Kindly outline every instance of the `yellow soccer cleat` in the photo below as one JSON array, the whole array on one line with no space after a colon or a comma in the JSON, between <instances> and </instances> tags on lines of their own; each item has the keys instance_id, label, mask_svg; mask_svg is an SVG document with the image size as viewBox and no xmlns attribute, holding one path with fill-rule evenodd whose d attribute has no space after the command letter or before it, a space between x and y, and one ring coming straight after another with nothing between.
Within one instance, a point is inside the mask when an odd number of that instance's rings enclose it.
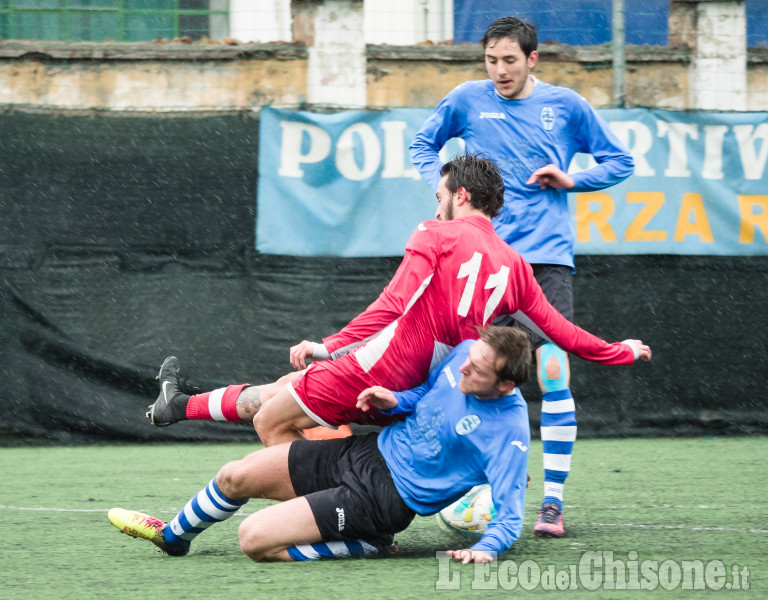
<instances>
[{"instance_id":1,"label":"yellow soccer cleat","mask_svg":"<svg viewBox=\"0 0 768 600\"><path fill-rule=\"evenodd\" d=\"M167 523L149 515L140 512L130 511L120 508L111 508L107 516L111 523L123 533L132 537L148 540L170 556L185 556L189 550L189 542L185 542L169 544L164 540L163 531Z\"/></svg>"}]
</instances>

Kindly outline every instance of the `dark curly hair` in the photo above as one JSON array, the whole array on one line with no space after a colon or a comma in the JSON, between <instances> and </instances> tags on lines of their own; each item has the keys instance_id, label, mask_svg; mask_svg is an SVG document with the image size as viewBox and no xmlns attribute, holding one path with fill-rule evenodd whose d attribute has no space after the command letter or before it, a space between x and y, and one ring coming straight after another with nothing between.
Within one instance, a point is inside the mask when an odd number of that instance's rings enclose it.
<instances>
[{"instance_id":1,"label":"dark curly hair","mask_svg":"<svg viewBox=\"0 0 768 600\"><path fill-rule=\"evenodd\" d=\"M536 50L538 44L536 26L529 22L518 19L514 17L502 17L493 22L486 31L484 36L481 41L484 48L490 43L494 41L506 38L516 40L520 48L526 57Z\"/></svg>"},{"instance_id":2,"label":"dark curly hair","mask_svg":"<svg viewBox=\"0 0 768 600\"><path fill-rule=\"evenodd\" d=\"M441 176L447 176L446 186L451 194L455 194L459 187L463 187L470 194L469 201L472 206L492 218L498 215L504 203L504 184L498 167L492 160L473 154L465 154L454 157L450 162L444 164L441 170Z\"/></svg>"}]
</instances>

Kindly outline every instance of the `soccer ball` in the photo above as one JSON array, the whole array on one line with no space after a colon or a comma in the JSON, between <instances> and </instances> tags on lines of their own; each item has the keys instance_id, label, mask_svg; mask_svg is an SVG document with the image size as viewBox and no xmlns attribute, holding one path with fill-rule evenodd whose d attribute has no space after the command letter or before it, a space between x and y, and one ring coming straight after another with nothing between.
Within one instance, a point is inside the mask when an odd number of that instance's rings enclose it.
<instances>
[{"instance_id":1,"label":"soccer ball","mask_svg":"<svg viewBox=\"0 0 768 600\"><path fill-rule=\"evenodd\" d=\"M478 540L484 533L487 528L488 523L496 518L496 511L493 503L490 485L482 484L473 488L463 497L454 503L440 511L436 516L438 526L456 540L464 542L473 542Z\"/></svg>"}]
</instances>

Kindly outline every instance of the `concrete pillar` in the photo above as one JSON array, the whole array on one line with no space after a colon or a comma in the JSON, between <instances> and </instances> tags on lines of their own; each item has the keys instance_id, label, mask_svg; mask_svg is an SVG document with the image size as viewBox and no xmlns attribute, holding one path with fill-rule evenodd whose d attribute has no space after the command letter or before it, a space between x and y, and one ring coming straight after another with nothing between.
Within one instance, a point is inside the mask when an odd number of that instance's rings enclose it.
<instances>
[{"instance_id":1,"label":"concrete pillar","mask_svg":"<svg viewBox=\"0 0 768 600\"><path fill-rule=\"evenodd\" d=\"M310 104L328 105L351 108L366 106L366 70L365 41L363 33L363 8L361 3L344 0L326 0L318 6L314 26L314 44L308 48L308 66L307 99Z\"/></svg>"},{"instance_id":2,"label":"concrete pillar","mask_svg":"<svg viewBox=\"0 0 768 600\"><path fill-rule=\"evenodd\" d=\"M693 108L711 110L747 110L746 8L744 0L697 0L695 10L695 44L689 77L691 89L689 105Z\"/></svg>"}]
</instances>

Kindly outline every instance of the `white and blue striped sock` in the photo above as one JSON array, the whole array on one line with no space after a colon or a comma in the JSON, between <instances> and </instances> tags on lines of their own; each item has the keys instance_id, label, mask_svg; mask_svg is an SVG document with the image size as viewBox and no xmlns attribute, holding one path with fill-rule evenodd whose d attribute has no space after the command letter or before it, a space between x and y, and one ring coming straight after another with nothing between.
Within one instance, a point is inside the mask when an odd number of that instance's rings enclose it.
<instances>
[{"instance_id":1,"label":"white and blue striped sock","mask_svg":"<svg viewBox=\"0 0 768 600\"><path fill-rule=\"evenodd\" d=\"M310 561L331 558L370 558L378 555L379 551L376 547L362 540L347 542L341 541L321 542L312 544L292 546L286 550L292 558L297 561Z\"/></svg>"},{"instance_id":2,"label":"white and blue striped sock","mask_svg":"<svg viewBox=\"0 0 768 600\"><path fill-rule=\"evenodd\" d=\"M566 389L543 393L540 427L543 446L543 458L545 481L545 495L543 503L555 504L562 511L563 492L564 484L570 469L573 444L576 438L577 424L575 414L575 406L570 389Z\"/></svg>"},{"instance_id":3,"label":"white and blue striped sock","mask_svg":"<svg viewBox=\"0 0 768 600\"><path fill-rule=\"evenodd\" d=\"M248 500L233 500L224 495L217 486L214 477L209 484L194 496L169 524L163 531L165 541L171 544L178 543L181 539L189 543L199 534L213 524L224 521L234 515Z\"/></svg>"}]
</instances>

